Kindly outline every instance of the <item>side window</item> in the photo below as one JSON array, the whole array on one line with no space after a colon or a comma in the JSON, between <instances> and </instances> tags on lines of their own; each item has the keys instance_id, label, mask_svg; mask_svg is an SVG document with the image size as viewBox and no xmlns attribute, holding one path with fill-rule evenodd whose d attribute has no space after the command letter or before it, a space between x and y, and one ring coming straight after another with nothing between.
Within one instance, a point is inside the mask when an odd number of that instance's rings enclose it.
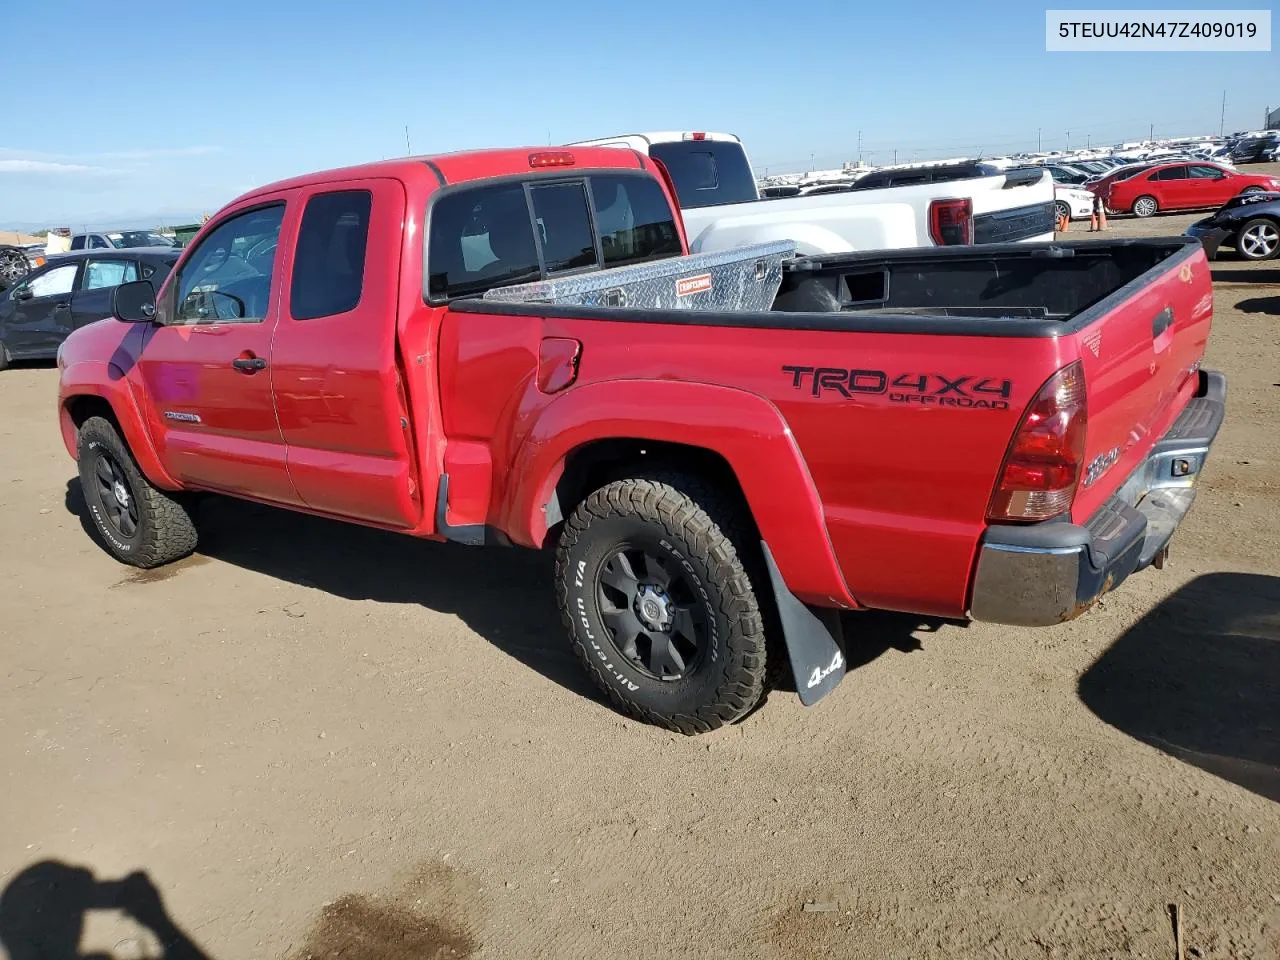
<instances>
[{"instance_id":1,"label":"side window","mask_svg":"<svg viewBox=\"0 0 1280 960\"><path fill-rule=\"evenodd\" d=\"M317 194L308 201L302 218L294 260L290 298L290 312L294 319L305 320L347 312L355 308L361 299L372 197L369 191L356 190Z\"/></svg>"},{"instance_id":2,"label":"side window","mask_svg":"<svg viewBox=\"0 0 1280 960\"><path fill-rule=\"evenodd\" d=\"M36 298L70 294L73 288L77 270L77 264L67 264L53 269L30 280L27 285L31 292L32 297Z\"/></svg>"},{"instance_id":3,"label":"side window","mask_svg":"<svg viewBox=\"0 0 1280 960\"><path fill-rule=\"evenodd\" d=\"M137 281L137 266L134 261L116 260L90 260L86 266L81 289L88 290L114 287L123 283Z\"/></svg>"},{"instance_id":4,"label":"side window","mask_svg":"<svg viewBox=\"0 0 1280 960\"><path fill-rule=\"evenodd\" d=\"M98 235L89 235L89 248L94 249L110 249L111 246L106 239Z\"/></svg>"},{"instance_id":5,"label":"side window","mask_svg":"<svg viewBox=\"0 0 1280 960\"><path fill-rule=\"evenodd\" d=\"M515 183L463 189L440 197L432 207L428 251L428 291L431 296L455 297L477 292L506 283L525 282L539 278L541 274L530 214L523 184Z\"/></svg>"},{"instance_id":6,"label":"side window","mask_svg":"<svg viewBox=\"0 0 1280 960\"><path fill-rule=\"evenodd\" d=\"M84 235L78 235L72 238L70 246L70 250L81 250L85 249L85 243L86 239Z\"/></svg>"},{"instance_id":7,"label":"side window","mask_svg":"<svg viewBox=\"0 0 1280 960\"><path fill-rule=\"evenodd\" d=\"M1175 167L1169 167L1155 173L1148 179L1161 181L1180 180L1187 179L1187 166L1177 166Z\"/></svg>"},{"instance_id":8,"label":"side window","mask_svg":"<svg viewBox=\"0 0 1280 960\"><path fill-rule=\"evenodd\" d=\"M542 248L544 266L547 273L598 266L594 240L584 184L578 181L531 187L530 191L534 216Z\"/></svg>"},{"instance_id":9,"label":"side window","mask_svg":"<svg viewBox=\"0 0 1280 960\"><path fill-rule=\"evenodd\" d=\"M1203 165L1198 165L1189 167L1190 179L1218 179L1221 175L1221 171L1215 167Z\"/></svg>"},{"instance_id":10,"label":"side window","mask_svg":"<svg viewBox=\"0 0 1280 960\"><path fill-rule=\"evenodd\" d=\"M259 322L265 318L269 303L278 237L285 207L281 203L235 215L218 225L194 250L181 269L177 282L177 300L173 322Z\"/></svg>"},{"instance_id":11,"label":"side window","mask_svg":"<svg viewBox=\"0 0 1280 960\"><path fill-rule=\"evenodd\" d=\"M647 260L679 255L682 251L679 235L668 200L657 182L648 177L626 176L593 176L590 183L606 267L616 267Z\"/></svg>"}]
</instances>

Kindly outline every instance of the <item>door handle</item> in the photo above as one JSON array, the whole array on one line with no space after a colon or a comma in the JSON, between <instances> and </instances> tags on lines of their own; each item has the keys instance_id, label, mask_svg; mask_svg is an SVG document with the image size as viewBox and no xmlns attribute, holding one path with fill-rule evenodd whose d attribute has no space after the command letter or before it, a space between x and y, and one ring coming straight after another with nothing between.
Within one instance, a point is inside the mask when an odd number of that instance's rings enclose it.
<instances>
[{"instance_id":1,"label":"door handle","mask_svg":"<svg viewBox=\"0 0 1280 960\"><path fill-rule=\"evenodd\" d=\"M247 373L252 373L265 368L267 364L265 359L253 356L247 357L238 357L232 361L232 366L237 369Z\"/></svg>"}]
</instances>

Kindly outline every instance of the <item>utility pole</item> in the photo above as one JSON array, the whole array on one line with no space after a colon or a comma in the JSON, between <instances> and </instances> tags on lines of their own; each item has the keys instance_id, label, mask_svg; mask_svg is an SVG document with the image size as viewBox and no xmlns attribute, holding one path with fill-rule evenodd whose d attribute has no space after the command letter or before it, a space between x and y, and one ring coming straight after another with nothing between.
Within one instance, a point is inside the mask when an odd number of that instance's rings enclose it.
<instances>
[{"instance_id":1,"label":"utility pole","mask_svg":"<svg viewBox=\"0 0 1280 960\"><path fill-rule=\"evenodd\" d=\"M1069 152L1070 150L1070 132L1068 129L1066 132L1066 151Z\"/></svg>"},{"instance_id":2,"label":"utility pole","mask_svg":"<svg viewBox=\"0 0 1280 960\"><path fill-rule=\"evenodd\" d=\"M893 152L893 162L895 165L898 163L897 156L898 150L895 148Z\"/></svg>"},{"instance_id":3,"label":"utility pole","mask_svg":"<svg viewBox=\"0 0 1280 960\"><path fill-rule=\"evenodd\" d=\"M1223 136L1225 125L1225 115L1226 93L1225 89L1223 93L1220 121L1220 136Z\"/></svg>"},{"instance_id":4,"label":"utility pole","mask_svg":"<svg viewBox=\"0 0 1280 960\"><path fill-rule=\"evenodd\" d=\"M1037 153L1042 152L1041 135L1041 130L1039 127L1037 130Z\"/></svg>"},{"instance_id":5,"label":"utility pole","mask_svg":"<svg viewBox=\"0 0 1280 960\"><path fill-rule=\"evenodd\" d=\"M1152 141L1154 138L1154 125L1152 122L1149 126L1149 133L1148 142Z\"/></svg>"},{"instance_id":6,"label":"utility pole","mask_svg":"<svg viewBox=\"0 0 1280 960\"><path fill-rule=\"evenodd\" d=\"M1087 149L1091 149L1091 134L1087 136Z\"/></svg>"},{"instance_id":7,"label":"utility pole","mask_svg":"<svg viewBox=\"0 0 1280 960\"><path fill-rule=\"evenodd\" d=\"M412 152L410 144L409 128L407 124L405 126L406 152L406 155L412 155Z\"/></svg>"},{"instance_id":8,"label":"utility pole","mask_svg":"<svg viewBox=\"0 0 1280 960\"><path fill-rule=\"evenodd\" d=\"M859 162L862 160L861 131L859 130L857 135L858 145L857 149Z\"/></svg>"},{"instance_id":9,"label":"utility pole","mask_svg":"<svg viewBox=\"0 0 1280 960\"><path fill-rule=\"evenodd\" d=\"M815 154L811 153L811 158L810 173L814 172L815 167L814 164L814 160Z\"/></svg>"}]
</instances>

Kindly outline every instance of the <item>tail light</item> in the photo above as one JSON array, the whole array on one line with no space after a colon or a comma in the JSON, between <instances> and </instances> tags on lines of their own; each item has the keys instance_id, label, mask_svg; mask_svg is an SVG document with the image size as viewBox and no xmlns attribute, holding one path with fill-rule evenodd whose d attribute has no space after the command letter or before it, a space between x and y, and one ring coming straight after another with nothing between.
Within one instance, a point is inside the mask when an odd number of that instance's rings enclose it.
<instances>
[{"instance_id":1,"label":"tail light","mask_svg":"<svg viewBox=\"0 0 1280 960\"><path fill-rule=\"evenodd\" d=\"M960 245L973 243L973 228L972 201L967 198L933 200L929 207L929 233L935 245Z\"/></svg>"},{"instance_id":2,"label":"tail light","mask_svg":"<svg viewBox=\"0 0 1280 960\"><path fill-rule=\"evenodd\" d=\"M573 166L576 162L576 158L572 153L564 151L549 151L545 152L531 153L528 158L530 168L566 166Z\"/></svg>"},{"instance_id":3,"label":"tail light","mask_svg":"<svg viewBox=\"0 0 1280 960\"><path fill-rule=\"evenodd\" d=\"M1059 371L1045 383L1027 409L1006 454L998 483L987 511L988 520L995 522L1046 520L1066 513L1071 507L1083 469L1087 420L1087 405L1083 365L1077 360Z\"/></svg>"},{"instance_id":4,"label":"tail light","mask_svg":"<svg viewBox=\"0 0 1280 960\"><path fill-rule=\"evenodd\" d=\"M683 135L682 140L703 141L706 139L706 132L688 132Z\"/></svg>"}]
</instances>

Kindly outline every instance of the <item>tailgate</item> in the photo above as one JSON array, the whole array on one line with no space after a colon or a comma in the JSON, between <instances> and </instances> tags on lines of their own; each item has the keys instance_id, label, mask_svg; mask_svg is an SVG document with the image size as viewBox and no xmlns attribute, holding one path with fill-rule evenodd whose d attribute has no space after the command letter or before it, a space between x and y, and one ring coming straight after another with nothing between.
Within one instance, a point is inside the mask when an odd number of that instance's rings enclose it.
<instances>
[{"instance_id":1,"label":"tailgate","mask_svg":"<svg viewBox=\"0 0 1280 960\"><path fill-rule=\"evenodd\" d=\"M1206 347L1212 320L1212 289L1208 262L1200 245L1188 243L1172 256L1076 317L1075 343L1084 366L1088 403L1085 467L1071 515L1076 523L1085 523L1144 458L1184 408L1197 387L1199 365Z\"/></svg>"},{"instance_id":2,"label":"tailgate","mask_svg":"<svg viewBox=\"0 0 1280 960\"><path fill-rule=\"evenodd\" d=\"M990 176L973 182L974 244L1012 242L1035 238L1051 239L1056 227L1055 195L1052 178L1043 167L1010 169L999 176Z\"/></svg>"}]
</instances>

